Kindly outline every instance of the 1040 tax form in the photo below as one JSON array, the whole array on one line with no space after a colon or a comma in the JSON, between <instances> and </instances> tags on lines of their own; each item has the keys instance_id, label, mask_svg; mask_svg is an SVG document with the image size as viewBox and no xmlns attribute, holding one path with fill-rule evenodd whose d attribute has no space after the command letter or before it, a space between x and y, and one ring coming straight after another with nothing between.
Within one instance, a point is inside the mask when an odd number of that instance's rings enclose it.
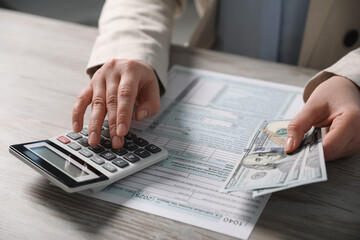
<instances>
[{"instance_id":1,"label":"1040 tax form","mask_svg":"<svg viewBox=\"0 0 360 240\"><path fill-rule=\"evenodd\" d=\"M219 192L236 162L240 160L244 150L253 133L264 119L290 119L302 108L302 89L300 88L253 79L216 73L212 72L176 66L170 70L168 76L169 80L166 94L162 98L161 112L152 118L139 122L133 121L132 126L133 130L141 133L145 137L166 148L169 153L168 159L162 161L122 180L117 182L101 192L96 193L84 192L89 196L129 207L232 236L244 239L249 237L270 196L266 195L253 199L250 192L223 193Z\"/></svg>"}]
</instances>

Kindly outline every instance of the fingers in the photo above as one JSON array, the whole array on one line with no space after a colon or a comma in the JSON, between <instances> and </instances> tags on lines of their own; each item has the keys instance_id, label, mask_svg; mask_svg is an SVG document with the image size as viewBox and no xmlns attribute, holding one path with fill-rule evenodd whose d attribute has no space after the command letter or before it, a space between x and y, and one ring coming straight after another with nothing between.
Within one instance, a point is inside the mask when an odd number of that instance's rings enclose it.
<instances>
[{"instance_id":1,"label":"fingers","mask_svg":"<svg viewBox=\"0 0 360 240\"><path fill-rule=\"evenodd\" d=\"M77 98L72 112L72 121L73 131L75 132L79 132L82 130L83 126L83 117L85 113L87 106L91 103L93 90L91 86L91 84L88 84L80 93Z\"/></svg>"},{"instance_id":2,"label":"fingers","mask_svg":"<svg viewBox=\"0 0 360 240\"><path fill-rule=\"evenodd\" d=\"M139 96L137 100L137 108L135 112L135 120L139 121L143 120L148 117L154 115L158 113L160 109L160 97L159 86L157 82L154 83L156 84L153 84L148 87L143 89L139 94Z\"/></svg>"},{"instance_id":3,"label":"fingers","mask_svg":"<svg viewBox=\"0 0 360 240\"><path fill-rule=\"evenodd\" d=\"M360 97L358 87L349 80L339 76L334 76L319 85L312 94L303 109L288 126L288 136L287 145L285 149L287 153L294 151L300 144L305 132L309 130L311 126L321 127L330 126L330 131L326 134L322 140L325 158L327 161L350 155L360 151L360 138L357 133L360 128Z\"/></svg>"},{"instance_id":4,"label":"fingers","mask_svg":"<svg viewBox=\"0 0 360 240\"><path fill-rule=\"evenodd\" d=\"M285 153L290 153L296 150L301 143L303 139L305 133L309 131L312 126L316 126L325 121L328 115L328 109L327 107L316 102L312 102L308 101L303 108L289 124L287 130L287 142L285 148Z\"/></svg>"},{"instance_id":5,"label":"fingers","mask_svg":"<svg viewBox=\"0 0 360 240\"><path fill-rule=\"evenodd\" d=\"M124 141L124 137L128 132L135 103L136 102L138 106L135 115L136 120L142 120L149 116L156 114L159 110L160 106L160 100L159 87L156 75L151 66L140 61L115 59L104 64L94 75L90 83L80 94L73 110L73 125L74 131L81 131L83 119L87 106L92 102L92 110L89 123L89 144L93 146L99 144L101 137L102 124L106 114L108 115L110 134L113 149L122 147Z\"/></svg>"},{"instance_id":6,"label":"fingers","mask_svg":"<svg viewBox=\"0 0 360 240\"><path fill-rule=\"evenodd\" d=\"M118 101L117 95L120 78L121 77L117 74L112 74L107 77L106 86L106 102L107 110L109 125L110 134L112 145L113 148L118 149L122 147L122 142L123 142L122 138L116 135L116 116Z\"/></svg>"},{"instance_id":7,"label":"fingers","mask_svg":"<svg viewBox=\"0 0 360 240\"><path fill-rule=\"evenodd\" d=\"M89 136L88 143L92 146L96 145L100 143L101 135L102 124L106 114L106 85L104 80L100 74L99 75L95 74L92 81L93 86L92 109L90 117L89 126Z\"/></svg>"},{"instance_id":8,"label":"fingers","mask_svg":"<svg viewBox=\"0 0 360 240\"><path fill-rule=\"evenodd\" d=\"M359 151L359 147L360 140L357 136L357 131L354 129L359 129L359 121L360 113L358 109L353 109L349 108L345 113L340 114L334 119L332 123L329 131L323 139L323 146L325 158L326 161L330 161L341 157L348 156L355 153Z\"/></svg>"},{"instance_id":9,"label":"fingers","mask_svg":"<svg viewBox=\"0 0 360 240\"><path fill-rule=\"evenodd\" d=\"M336 159L336 158L340 157L343 150L348 143L348 140L351 139L352 135L352 129L348 128L346 124L340 119L342 118L336 118L333 122L328 133L325 136L323 140L323 144L324 154L325 158L327 161Z\"/></svg>"},{"instance_id":10,"label":"fingers","mask_svg":"<svg viewBox=\"0 0 360 240\"><path fill-rule=\"evenodd\" d=\"M129 130L132 114L134 107L136 97L138 93L138 77L134 74L129 72L122 75L121 78L117 94L118 98L117 112L116 121L117 128L116 129L116 134L119 136L125 136Z\"/></svg>"}]
</instances>

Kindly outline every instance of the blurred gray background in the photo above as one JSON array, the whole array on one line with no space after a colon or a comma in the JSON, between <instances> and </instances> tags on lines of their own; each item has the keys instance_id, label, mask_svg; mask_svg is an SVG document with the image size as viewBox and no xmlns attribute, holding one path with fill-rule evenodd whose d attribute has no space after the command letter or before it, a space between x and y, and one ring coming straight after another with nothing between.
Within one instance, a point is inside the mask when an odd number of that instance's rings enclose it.
<instances>
[{"instance_id":1,"label":"blurred gray background","mask_svg":"<svg viewBox=\"0 0 360 240\"><path fill-rule=\"evenodd\" d=\"M216 39L212 48L216 50L246 56L290 64L297 65L301 48L303 36L309 3L309 0L220 0L217 5L216 34ZM105 0L0 0L0 7L28 13L62 20L96 27L101 10ZM189 41L199 21L199 17L195 7L194 0L188 0L186 9L183 15L176 19L173 30L172 44L185 45Z\"/></svg>"}]
</instances>

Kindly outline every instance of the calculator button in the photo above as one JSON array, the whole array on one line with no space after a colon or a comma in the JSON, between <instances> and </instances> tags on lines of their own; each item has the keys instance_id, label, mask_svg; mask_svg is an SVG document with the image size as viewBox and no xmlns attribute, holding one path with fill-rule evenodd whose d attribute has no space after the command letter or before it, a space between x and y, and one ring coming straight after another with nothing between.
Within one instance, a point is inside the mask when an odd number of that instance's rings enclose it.
<instances>
[{"instance_id":1,"label":"calculator button","mask_svg":"<svg viewBox=\"0 0 360 240\"><path fill-rule=\"evenodd\" d=\"M130 132L128 132L125 136L126 139L129 140L133 140L137 138L138 137L134 134Z\"/></svg>"},{"instance_id":2,"label":"calculator button","mask_svg":"<svg viewBox=\"0 0 360 240\"><path fill-rule=\"evenodd\" d=\"M127 150L123 148L119 149L113 149L112 151L118 155L121 156L127 153Z\"/></svg>"},{"instance_id":3,"label":"calculator button","mask_svg":"<svg viewBox=\"0 0 360 240\"><path fill-rule=\"evenodd\" d=\"M98 145L94 146L90 146L87 148L95 153L99 153L105 150L104 148Z\"/></svg>"},{"instance_id":4,"label":"calculator button","mask_svg":"<svg viewBox=\"0 0 360 240\"><path fill-rule=\"evenodd\" d=\"M91 157L93 154L87 149L82 149L78 152L81 154L86 157Z\"/></svg>"},{"instance_id":5,"label":"calculator button","mask_svg":"<svg viewBox=\"0 0 360 240\"><path fill-rule=\"evenodd\" d=\"M157 153L161 151L161 148L158 147L152 144L149 145L144 148L152 153Z\"/></svg>"},{"instance_id":6,"label":"calculator button","mask_svg":"<svg viewBox=\"0 0 360 240\"><path fill-rule=\"evenodd\" d=\"M134 163L140 160L140 158L135 155L131 153L128 153L124 155L123 158L124 158L129 161L129 162Z\"/></svg>"},{"instance_id":7,"label":"calculator button","mask_svg":"<svg viewBox=\"0 0 360 240\"><path fill-rule=\"evenodd\" d=\"M78 144L74 142L72 142L68 144L69 147L77 151L81 149L81 146Z\"/></svg>"},{"instance_id":8,"label":"calculator button","mask_svg":"<svg viewBox=\"0 0 360 240\"><path fill-rule=\"evenodd\" d=\"M67 134L68 137L74 140L78 140L78 139L82 138L81 134L72 132L71 132Z\"/></svg>"},{"instance_id":9,"label":"calculator button","mask_svg":"<svg viewBox=\"0 0 360 240\"><path fill-rule=\"evenodd\" d=\"M108 139L102 138L100 142L101 145L106 148L112 148L112 145L110 140Z\"/></svg>"},{"instance_id":10,"label":"calculator button","mask_svg":"<svg viewBox=\"0 0 360 240\"><path fill-rule=\"evenodd\" d=\"M84 135L84 136L88 136L88 133L89 131L87 127L84 127L81 131L80 133Z\"/></svg>"},{"instance_id":11,"label":"calculator button","mask_svg":"<svg viewBox=\"0 0 360 240\"><path fill-rule=\"evenodd\" d=\"M116 166L115 168L112 164L108 163L104 163L106 164L102 165L102 167L110 172L114 172L117 171Z\"/></svg>"},{"instance_id":12,"label":"calculator button","mask_svg":"<svg viewBox=\"0 0 360 240\"><path fill-rule=\"evenodd\" d=\"M109 129L106 129L102 130L102 136L107 137L105 138L110 138L110 130Z\"/></svg>"},{"instance_id":13,"label":"calculator button","mask_svg":"<svg viewBox=\"0 0 360 240\"><path fill-rule=\"evenodd\" d=\"M102 157L106 159L107 160L111 160L116 158L116 155L113 153L109 151L104 151L106 152L103 152L99 155Z\"/></svg>"},{"instance_id":14,"label":"calculator button","mask_svg":"<svg viewBox=\"0 0 360 240\"><path fill-rule=\"evenodd\" d=\"M89 146L88 141L88 139L86 138L82 138L76 142L80 143L79 144L85 147L88 147Z\"/></svg>"},{"instance_id":15,"label":"calculator button","mask_svg":"<svg viewBox=\"0 0 360 240\"><path fill-rule=\"evenodd\" d=\"M149 144L150 143L145 140L141 138L138 138L133 141L133 142L141 147L143 147Z\"/></svg>"},{"instance_id":16,"label":"calculator button","mask_svg":"<svg viewBox=\"0 0 360 240\"><path fill-rule=\"evenodd\" d=\"M151 155L147 150L143 149L139 149L135 151L134 152L134 153L142 158L145 158L150 156Z\"/></svg>"},{"instance_id":17,"label":"calculator button","mask_svg":"<svg viewBox=\"0 0 360 240\"><path fill-rule=\"evenodd\" d=\"M103 127L109 128L109 124L108 120L104 120L103 125Z\"/></svg>"},{"instance_id":18,"label":"calculator button","mask_svg":"<svg viewBox=\"0 0 360 240\"><path fill-rule=\"evenodd\" d=\"M119 158L114 160L113 159L112 163L117 166L121 168L123 168L130 165L129 164L127 161L126 161L122 159Z\"/></svg>"},{"instance_id":19,"label":"calculator button","mask_svg":"<svg viewBox=\"0 0 360 240\"><path fill-rule=\"evenodd\" d=\"M97 156L93 156L89 159L96 163L100 165L104 163L105 162L101 157Z\"/></svg>"},{"instance_id":20,"label":"calculator button","mask_svg":"<svg viewBox=\"0 0 360 240\"><path fill-rule=\"evenodd\" d=\"M59 141L63 143L63 144L67 144L71 142L69 139L64 136L60 136L56 139Z\"/></svg>"},{"instance_id":21,"label":"calculator button","mask_svg":"<svg viewBox=\"0 0 360 240\"><path fill-rule=\"evenodd\" d=\"M125 148L130 151L133 151L138 149L138 146L131 142L125 142L124 144L124 148Z\"/></svg>"}]
</instances>

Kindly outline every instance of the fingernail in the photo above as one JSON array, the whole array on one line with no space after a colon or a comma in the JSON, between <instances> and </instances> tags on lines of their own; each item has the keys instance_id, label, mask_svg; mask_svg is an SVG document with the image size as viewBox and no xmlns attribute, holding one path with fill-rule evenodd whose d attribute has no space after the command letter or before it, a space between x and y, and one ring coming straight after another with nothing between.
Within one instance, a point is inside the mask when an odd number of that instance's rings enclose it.
<instances>
[{"instance_id":1,"label":"fingernail","mask_svg":"<svg viewBox=\"0 0 360 240\"><path fill-rule=\"evenodd\" d=\"M89 139L89 143L93 143L92 144L96 142L97 140L97 134L94 132L93 131L90 135Z\"/></svg>"},{"instance_id":2,"label":"fingernail","mask_svg":"<svg viewBox=\"0 0 360 240\"><path fill-rule=\"evenodd\" d=\"M112 142L113 148L120 148L121 144L121 140L119 136L115 136L114 138L113 136Z\"/></svg>"},{"instance_id":3,"label":"fingernail","mask_svg":"<svg viewBox=\"0 0 360 240\"><path fill-rule=\"evenodd\" d=\"M126 125L123 123L122 123L118 126L117 131L117 135L122 136L124 136L126 133Z\"/></svg>"},{"instance_id":4,"label":"fingernail","mask_svg":"<svg viewBox=\"0 0 360 240\"><path fill-rule=\"evenodd\" d=\"M142 120L146 118L148 115L148 111L145 109L141 110L138 114L138 120Z\"/></svg>"},{"instance_id":5,"label":"fingernail","mask_svg":"<svg viewBox=\"0 0 360 240\"><path fill-rule=\"evenodd\" d=\"M289 137L287 140L287 142L285 148L285 152L289 151L292 147L294 142L294 141L293 137Z\"/></svg>"},{"instance_id":6,"label":"fingernail","mask_svg":"<svg viewBox=\"0 0 360 240\"><path fill-rule=\"evenodd\" d=\"M79 125L78 121L74 121L76 122L73 122L73 130L77 132L78 130L79 132Z\"/></svg>"}]
</instances>

